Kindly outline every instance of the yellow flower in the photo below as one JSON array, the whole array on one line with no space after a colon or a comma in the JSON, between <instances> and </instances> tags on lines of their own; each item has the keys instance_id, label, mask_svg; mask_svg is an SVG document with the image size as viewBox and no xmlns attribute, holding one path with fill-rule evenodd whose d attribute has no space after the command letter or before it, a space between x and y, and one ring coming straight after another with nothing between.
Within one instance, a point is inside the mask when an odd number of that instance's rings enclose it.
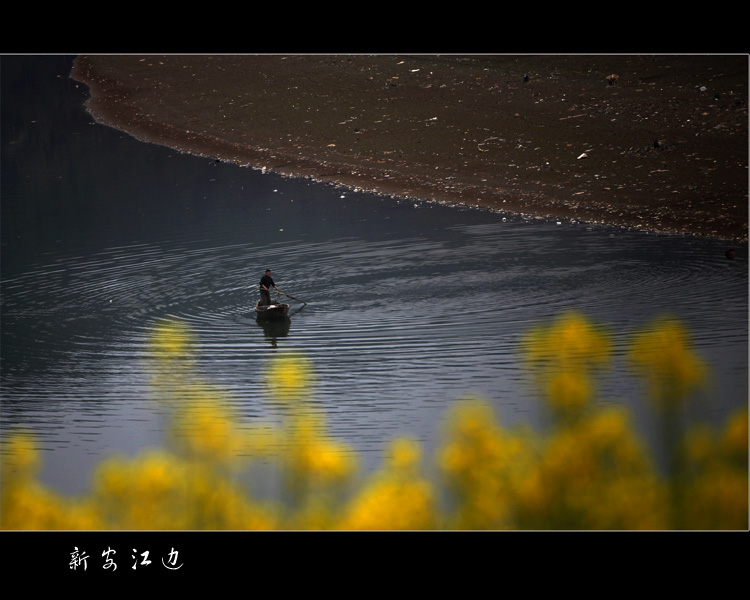
<instances>
[{"instance_id":1,"label":"yellow flower","mask_svg":"<svg viewBox=\"0 0 750 600\"><path fill-rule=\"evenodd\" d=\"M383 468L371 478L370 482L351 501L338 525L338 529L353 530L418 530L433 529L437 524L437 509L434 491L431 484L420 476L417 470L421 452L416 442L408 439L396 439L390 445Z\"/></svg>"},{"instance_id":2,"label":"yellow flower","mask_svg":"<svg viewBox=\"0 0 750 600\"><path fill-rule=\"evenodd\" d=\"M296 477L315 482L324 483L339 481L343 480L350 476L356 470L356 462L350 449L347 445L321 436L317 436L303 440L294 440L290 453L291 466Z\"/></svg>"},{"instance_id":3,"label":"yellow flower","mask_svg":"<svg viewBox=\"0 0 750 600\"><path fill-rule=\"evenodd\" d=\"M188 471L186 465L176 457L162 450L153 450L132 458L123 456L112 456L100 464L95 474L94 494L110 529L140 530L145 529L175 529L190 528L185 509L190 501L188 486Z\"/></svg>"},{"instance_id":4,"label":"yellow flower","mask_svg":"<svg viewBox=\"0 0 750 600\"><path fill-rule=\"evenodd\" d=\"M436 527L434 491L426 480L403 481L385 477L375 480L360 493L350 505L338 528L345 530L428 530Z\"/></svg>"},{"instance_id":5,"label":"yellow flower","mask_svg":"<svg viewBox=\"0 0 750 600\"><path fill-rule=\"evenodd\" d=\"M695 427L689 432L685 443L688 462L688 474L684 497L684 528L705 529L747 530L748 525L748 418L747 409L742 409L731 415L723 432L719 432L707 426Z\"/></svg>"},{"instance_id":6,"label":"yellow flower","mask_svg":"<svg viewBox=\"0 0 750 600\"><path fill-rule=\"evenodd\" d=\"M153 359L151 376L153 384L153 389L156 399L169 405L180 400L181 392L180 387L192 377L191 371L194 362L195 340L189 327L181 321L171 319L159 322L153 329L148 344L148 356Z\"/></svg>"},{"instance_id":7,"label":"yellow flower","mask_svg":"<svg viewBox=\"0 0 750 600\"><path fill-rule=\"evenodd\" d=\"M747 408L738 411L731 415L726 427L725 433L722 439L723 450L728 457L732 457L738 464L747 466L748 448L748 413Z\"/></svg>"},{"instance_id":8,"label":"yellow flower","mask_svg":"<svg viewBox=\"0 0 750 600\"><path fill-rule=\"evenodd\" d=\"M513 527L513 516L516 500L523 491L532 489L534 455L531 440L527 435L508 431L499 425L490 406L482 400L469 398L455 404L446 421L445 442L438 454L438 463L456 506L452 526L463 529L507 529Z\"/></svg>"},{"instance_id":9,"label":"yellow flower","mask_svg":"<svg viewBox=\"0 0 750 600\"><path fill-rule=\"evenodd\" d=\"M396 438L387 448L381 468L358 489L352 487L358 459L352 448L326 434L326 422L315 403L306 402L313 380L311 363L297 353L282 354L272 360L265 379L271 392L288 403L280 407L285 418L279 427L253 423L241 427L224 392L192 375L191 366L194 341L188 327L175 321L164 321L154 329L150 350L159 358L157 383L164 398L170 399L174 452L153 449L134 457L114 456L99 464L90 497L67 499L42 486L35 478L41 461L31 436L19 432L3 440L0 527L4 529L290 529L380 530L453 528L466 529L661 529L666 527L706 529L746 529L748 521L748 411L732 415L722 432L704 426L680 441L680 479L659 476L647 449L633 432L629 414L622 408L599 410L594 403L594 369L608 363L611 348L608 336L575 312L533 330L525 341L526 359L537 370L548 406L564 417L548 435L534 434L522 428L507 429L498 422L490 405L479 397L460 400L445 418L445 440L436 457L443 489L437 490L422 470L422 448L414 438ZM689 349L685 330L673 320L660 321L636 338L629 357L648 379L652 395L666 404L683 398L704 380L706 367ZM242 469L253 457L276 458L261 465L286 485L276 501L258 502L246 487Z\"/></svg>"},{"instance_id":10,"label":"yellow flower","mask_svg":"<svg viewBox=\"0 0 750 600\"><path fill-rule=\"evenodd\" d=\"M25 432L13 432L3 444L4 450L1 473L2 477L0 504L0 528L29 530L94 529L99 527L100 523L98 511L91 502L65 498L41 484L36 478L41 462L32 434Z\"/></svg>"},{"instance_id":11,"label":"yellow flower","mask_svg":"<svg viewBox=\"0 0 750 600\"><path fill-rule=\"evenodd\" d=\"M582 373L560 372L561 373L551 374L546 387L548 399L556 406L561 408L570 409L581 408L587 405L593 396L593 386L590 381L589 377Z\"/></svg>"},{"instance_id":12,"label":"yellow flower","mask_svg":"<svg viewBox=\"0 0 750 600\"><path fill-rule=\"evenodd\" d=\"M703 361L690 350L687 332L682 324L672 319L664 317L653 322L647 329L636 336L631 347L629 356L633 365L647 380L651 397L663 407L671 406L685 399L693 391L702 385L707 375L707 367Z\"/></svg>"},{"instance_id":13,"label":"yellow flower","mask_svg":"<svg viewBox=\"0 0 750 600\"><path fill-rule=\"evenodd\" d=\"M611 351L611 343L608 334L588 321L584 316L576 312L570 312L560 316L551 324L538 326L532 329L524 339L522 345L527 365L536 373L545 396L552 407L569 414L571 410L578 411L587 406L594 392L594 386L592 382L592 370L609 363Z\"/></svg>"},{"instance_id":14,"label":"yellow flower","mask_svg":"<svg viewBox=\"0 0 750 600\"><path fill-rule=\"evenodd\" d=\"M2 465L2 474L4 479L6 476L21 477L32 477L38 470L41 463L39 452L32 434L25 431L15 431L10 434L4 443L4 449Z\"/></svg>"},{"instance_id":15,"label":"yellow flower","mask_svg":"<svg viewBox=\"0 0 750 600\"><path fill-rule=\"evenodd\" d=\"M397 438L391 445L389 449L388 462L388 468L395 472L408 474L413 473L420 463L422 458L422 452L418 442L412 439L404 438Z\"/></svg>"},{"instance_id":16,"label":"yellow flower","mask_svg":"<svg viewBox=\"0 0 750 600\"><path fill-rule=\"evenodd\" d=\"M542 501L521 504L524 525L547 529L633 529L658 528L664 525L663 492L655 469L646 450L633 431L627 414L621 409L608 409L591 414L552 433L547 441L538 468L538 474L546 493Z\"/></svg>"},{"instance_id":17,"label":"yellow flower","mask_svg":"<svg viewBox=\"0 0 750 600\"><path fill-rule=\"evenodd\" d=\"M282 400L299 400L308 392L313 382L312 370L309 361L301 355L296 353L287 353L274 358L271 362L266 372L266 383L270 391Z\"/></svg>"},{"instance_id":18,"label":"yellow flower","mask_svg":"<svg viewBox=\"0 0 750 600\"><path fill-rule=\"evenodd\" d=\"M157 357L165 360L186 358L190 356L194 349L195 341L189 327L185 323L175 320L166 320L161 322L155 327L150 340L150 349Z\"/></svg>"},{"instance_id":19,"label":"yellow flower","mask_svg":"<svg viewBox=\"0 0 750 600\"><path fill-rule=\"evenodd\" d=\"M187 456L223 462L231 462L239 460L248 438L237 429L233 415L227 406L218 398L202 395L200 400L194 398L176 411L171 428L172 438L177 448L185 452Z\"/></svg>"},{"instance_id":20,"label":"yellow flower","mask_svg":"<svg viewBox=\"0 0 750 600\"><path fill-rule=\"evenodd\" d=\"M66 506L61 497L47 489L35 481L23 481L7 486L3 485L0 509L0 527L5 530L57 530L71 528L66 518Z\"/></svg>"},{"instance_id":21,"label":"yellow flower","mask_svg":"<svg viewBox=\"0 0 750 600\"><path fill-rule=\"evenodd\" d=\"M298 411L293 414L290 424L283 431L283 447L280 455L282 472L285 489L297 512L297 527L301 521L320 523L325 510L321 506L324 500L333 503L357 469L357 457L349 446L326 435L324 419L312 412L304 414ZM317 517L312 519L314 513Z\"/></svg>"},{"instance_id":22,"label":"yellow flower","mask_svg":"<svg viewBox=\"0 0 750 600\"><path fill-rule=\"evenodd\" d=\"M546 364L558 367L584 367L605 364L610 360L611 344L608 335L600 328L595 326L580 313L572 311L562 315L549 325L538 326L532 329L523 341L527 360L533 364Z\"/></svg>"}]
</instances>

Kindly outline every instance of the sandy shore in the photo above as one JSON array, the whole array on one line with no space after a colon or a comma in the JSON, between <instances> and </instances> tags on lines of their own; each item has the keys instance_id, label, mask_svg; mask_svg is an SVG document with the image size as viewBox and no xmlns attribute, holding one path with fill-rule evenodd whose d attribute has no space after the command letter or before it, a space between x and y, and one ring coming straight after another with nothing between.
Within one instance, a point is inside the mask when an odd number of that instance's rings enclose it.
<instances>
[{"instance_id":1,"label":"sandy shore","mask_svg":"<svg viewBox=\"0 0 750 600\"><path fill-rule=\"evenodd\" d=\"M744 55L459 56L331 55L96 55L78 57L71 76L91 87L90 113L100 122L125 131L142 140L162 144L186 152L268 170L416 200L474 206L534 216L747 241L748 229L748 57Z\"/></svg>"}]
</instances>

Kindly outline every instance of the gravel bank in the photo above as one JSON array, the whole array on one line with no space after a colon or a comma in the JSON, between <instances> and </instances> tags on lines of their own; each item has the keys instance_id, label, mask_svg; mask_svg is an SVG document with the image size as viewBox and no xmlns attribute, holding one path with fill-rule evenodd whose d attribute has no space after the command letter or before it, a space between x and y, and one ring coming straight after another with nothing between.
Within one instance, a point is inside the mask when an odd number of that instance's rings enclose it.
<instances>
[{"instance_id":1,"label":"gravel bank","mask_svg":"<svg viewBox=\"0 0 750 600\"><path fill-rule=\"evenodd\" d=\"M748 232L748 57L744 55L494 55L490 56L384 55L79 55L71 75L92 89L87 108L99 122L125 131L142 140L237 164L423 201L468 205L534 216L746 241Z\"/></svg>"}]
</instances>

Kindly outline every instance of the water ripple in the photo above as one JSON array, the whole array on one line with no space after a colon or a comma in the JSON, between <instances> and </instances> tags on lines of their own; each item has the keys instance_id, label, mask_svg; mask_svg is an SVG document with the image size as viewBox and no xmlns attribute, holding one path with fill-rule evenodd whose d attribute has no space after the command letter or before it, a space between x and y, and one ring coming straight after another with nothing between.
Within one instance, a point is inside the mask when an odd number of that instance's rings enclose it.
<instances>
[{"instance_id":1,"label":"water ripple","mask_svg":"<svg viewBox=\"0 0 750 600\"><path fill-rule=\"evenodd\" d=\"M45 430L51 404L71 402L85 410L96 407L90 424L70 423L83 437L112 436L111 426L99 427L113 411L126 410L125 424L141 419L153 423L137 401L149 397L150 363L143 357L153 326L163 318L177 318L189 324L199 341L197 369L227 389L245 416L267 415L258 392L268 358L285 347L301 350L313 360L317 375L317 394L338 434L356 440L360 451L375 456L387 438L407 429L429 439L450 400L475 391L492 398L506 420L531 416L536 406L524 397L524 376L518 367L520 338L529 327L572 307L627 333L642 325L649 317L668 311L689 320L699 349L723 362L728 348L746 347L747 271L742 265L726 262L710 244L635 234L609 234L520 221L503 223L498 219L486 223L434 229L388 240L363 234L324 241L292 240L264 245L181 240L178 245L138 243L113 246L90 256L60 254L2 283L4 398L22 411L5 410L11 422L24 416ZM257 323L253 311L259 274L271 264L280 287L308 304L292 302L292 320L278 327ZM724 366L734 377L742 376L741 355ZM617 356L624 354L624 342L618 341Z\"/></svg>"}]
</instances>

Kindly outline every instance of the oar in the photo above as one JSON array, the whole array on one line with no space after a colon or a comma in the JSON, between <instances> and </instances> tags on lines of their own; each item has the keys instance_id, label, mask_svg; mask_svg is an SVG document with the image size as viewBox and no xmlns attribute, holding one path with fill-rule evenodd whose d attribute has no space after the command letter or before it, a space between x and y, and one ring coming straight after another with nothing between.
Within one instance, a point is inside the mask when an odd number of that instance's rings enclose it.
<instances>
[{"instance_id":1,"label":"oar","mask_svg":"<svg viewBox=\"0 0 750 600\"><path fill-rule=\"evenodd\" d=\"M302 303L304 305L306 305L306 302L304 302L287 293L282 291L277 288L276 288L278 292L295 300Z\"/></svg>"}]
</instances>

